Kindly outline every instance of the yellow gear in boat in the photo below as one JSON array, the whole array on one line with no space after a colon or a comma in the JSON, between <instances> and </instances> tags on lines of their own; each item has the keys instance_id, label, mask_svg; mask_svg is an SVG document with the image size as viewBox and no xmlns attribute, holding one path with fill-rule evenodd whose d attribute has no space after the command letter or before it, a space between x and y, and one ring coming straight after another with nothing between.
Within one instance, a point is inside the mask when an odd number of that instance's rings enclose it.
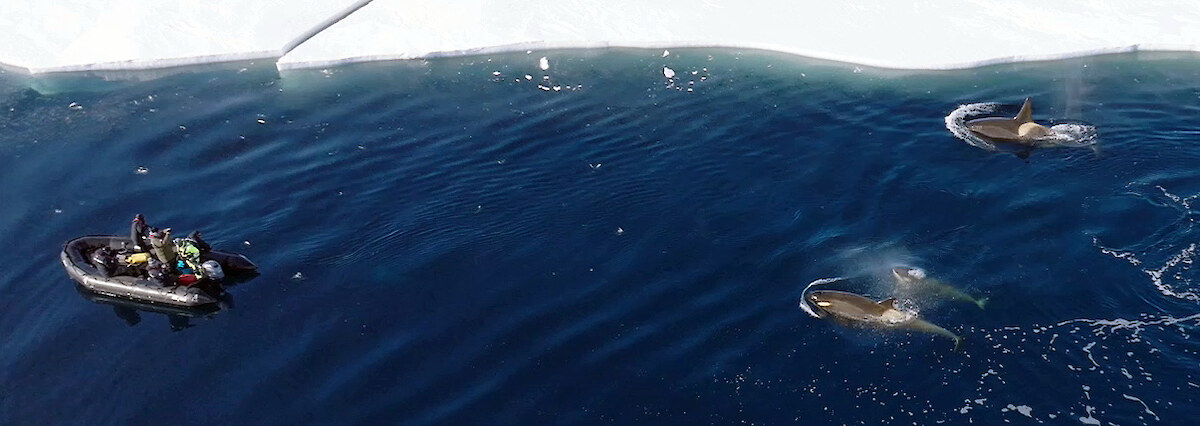
<instances>
[{"instance_id":1,"label":"yellow gear in boat","mask_svg":"<svg viewBox=\"0 0 1200 426\"><path fill-rule=\"evenodd\" d=\"M128 255L125 259L126 263L130 265L143 264L149 261L149 253L145 252L141 252Z\"/></svg>"}]
</instances>

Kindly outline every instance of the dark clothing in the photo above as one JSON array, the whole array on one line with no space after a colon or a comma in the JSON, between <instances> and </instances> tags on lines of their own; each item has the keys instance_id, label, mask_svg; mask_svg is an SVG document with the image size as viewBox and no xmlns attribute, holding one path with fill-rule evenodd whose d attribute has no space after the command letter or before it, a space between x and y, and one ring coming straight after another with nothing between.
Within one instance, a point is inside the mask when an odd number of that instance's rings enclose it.
<instances>
[{"instance_id":1,"label":"dark clothing","mask_svg":"<svg viewBox=\"0 0 1200 426\"><path fill-rule=\"evenodd\" d=\"M194 231L187 237L192 240L195 245L199 250L201 254L211 251L211 246L201 238L201 234L200 231Z\"/></svg>"},{"instance_id":2,"label":"dark clothing","mask_svg":"<svg viewBox=\"0 0 1200 426\"><path fill-rule=\"evenodd\" d=\"M114 275L116 271L116 257L114 252L108 247L100 247L92 252L90 256L90 262L97 270L102 277L110 277Z\"/></svg>"},{"instance_id":3,"label":"dark clothing","mask_svg":"<svg viewBox=\"0 0 1200 426\"><path fill-rule=\"evenodd\" d=\"M169 285L169 279L170 277L166 268L162 263L155 259L150 259L147 265L147 275L150 280L164 286Z\"/></svg>"},{"instance_id":4,"label":"dark clothing","mask_svg":"<svg viewBox=\"0 0 1200 426\"><path fill-rule=\"evenodd\" d=\"M148 251L152 248L147 239L147 237L150 232L149 226L145 222L144 218L141 214L137 214L131 224L130 237L136 247L133 247L134 251Z\"/></svg>"}]
</instances>

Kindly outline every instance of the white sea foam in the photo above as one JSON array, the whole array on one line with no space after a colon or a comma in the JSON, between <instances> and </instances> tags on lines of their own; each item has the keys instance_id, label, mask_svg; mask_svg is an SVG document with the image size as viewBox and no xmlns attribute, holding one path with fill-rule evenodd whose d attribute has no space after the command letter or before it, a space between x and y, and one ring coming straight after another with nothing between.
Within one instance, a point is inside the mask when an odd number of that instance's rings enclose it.
<instances>
[{"instance_id":1,"label":"white sea foam","mask_svg":"<svg viewBox=\"0 0 1200 426\"><path fill-rule=\"evenodd\" d=\"M1160 317L1150 317L1143 319L1072 319L1059 322L1054 326L1063 326L1071 324L1084 324L1094 327L1097 333L1111 334L1113 332L1119 330L1126 330L1130 331L1132 336L1137 336L1145 327L1154 326L1164 327L1190 323L1194 325L1200 325L1200 312L1192 315L1181 317L1164 316Z\"/></svg>"},{"instance_id":2,"label":"white sea foam","mask_svg":"<svg viewBox=\"0 0 1200 426\"><path fill-rule=\"evenodd\" d=\"M1042 139L1055 146L1086 146L1095 144L1097 135L1095 126L1073 123L1062 124L1054 125L1050 127L1051 134Z\"/></svg>"},{"instance_id":3,"label":"white sea foam","mask_svg":"<svg viewBox=\"0 0 1200 426\"><path fill-rule=\"evenodd\" d=\"M944 118L946 128L955 136L973 146L990 151L997 151L997 147L993 144L977 136L969 130L966 124L967 118L972 118L995 111L999 104L995 103L973 103L961 105Z\"/></svg>"},{"instance_id":4,"label":"white sea foam","mask_svg":"<svg viewBox=\"0 0 1200 426\"><path fill-rule=\"evenodd\" d=\"M802 290L799 305L799 307L809 314L811 316L815 318L822 318L807 302L805 296L812 287L818 285L822 285L840 281L846 279L843 277L836 277L832 278L824 278L812 281Z\"/></svg>"},{"instance_id":5,"label":"white sea foam","mask_svg":"<svg viewBox=\"0 0 1200 426\"><path fill-rule=\"evenodd\" d=\"M1132 249L1117 249L1106 247L1093 235L1093 245L1100 249L1101 253L1124 260L1132 265L1142 267L1141 271L1149 277L1151 283L1161 294L1181 299L1200 302L1200 293L1196 290L1190 274L1199 246L1196 242L1162 240L1165 238L1189 234L1195 225L1195 221L1189 218L1197 213L1191 210L1190 203L1200 195L1184 197L1174 194L1161 186L1155 186L1167 200L1151 200L1147 195L1134 190L1129 194L1147 199L1156 206L1170 207L1180 211L1181 220L1168 225L1173 232L1156 232ZM1162 250L1165 248L1178 248L1163 260L1159 267L1145 267L1143 258L1150 256L1161 256L1172 251Z\"/></svg>"}]
</instances>

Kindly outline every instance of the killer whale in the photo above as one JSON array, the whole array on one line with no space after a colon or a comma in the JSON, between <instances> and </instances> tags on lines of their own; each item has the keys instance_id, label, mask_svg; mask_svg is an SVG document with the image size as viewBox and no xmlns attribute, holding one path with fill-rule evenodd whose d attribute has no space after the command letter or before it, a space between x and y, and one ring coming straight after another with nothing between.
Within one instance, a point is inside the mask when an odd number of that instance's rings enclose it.
<instances>
[{"instance_id":1,"label":"killer whale","mask_svg":"<svg viewBox=\"0 0 1200 426\"><path fill-rule=\"evenodd\" d=\"M1037 146L1039 141L1051 135L1050 128L1034 122L1032 116L1032 103L1031 98L1027 98L1018 114L1014 118L1000 117L989 117L974 119L966 122L967 129L977 135L991 140L1014 143L1031 146Z\"/></svg>"},{"instance_id":2,"label":"killer whale","mask_svg":"<svg viewBox=\"0 0 1200 426\"><path fill-rule=\"evenodd\" d=\"M891 274L895 281L897 292L912 294L919 293L924 293L945 299L971 303L984 310L988 297L976 298L959 289L944 283L939 280L928 277L926 272L920 268L904 266L900 266L891 268Z\"/></svg>"},{"instance_id":3,"label":"killer whale","mask_svg":"<svg viewBox=\"0 0 1200 426\"><path fill-rule=\"evenodd\" d=\"M833 290L816 290L801 296L800 306L807 311L816 313L817 318L830 318L845 325L888 330L904 330L936 334L952 339L955 343L954 351L961 349L963 338L941 327L921 319L914 313L896 309L894 297L877 302L857 294Z\"/></svg>"}]
</instances>

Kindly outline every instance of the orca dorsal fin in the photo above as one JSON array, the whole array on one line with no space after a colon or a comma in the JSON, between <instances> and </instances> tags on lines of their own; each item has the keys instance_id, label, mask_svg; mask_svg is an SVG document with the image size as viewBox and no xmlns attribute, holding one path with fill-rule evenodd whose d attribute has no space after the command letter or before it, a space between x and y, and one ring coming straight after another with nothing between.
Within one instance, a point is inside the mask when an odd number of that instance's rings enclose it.
<instances>
[{"instance_id":1,"label":"orca dorsal fin","mask_svg":"<svg viewBox=\"0 0 1200 426\"><path fill-rule=\"evenodd\" d=\"M1017 115L1017 116L1013 119L1019 123L1032 122L1032 105L1031 98L1026 98L1026 99L1021 109Z\"/></svg>"},{"instance_id":2,"label":"orca dorsal fin","mask_svg":"<svg viewBox=\"0 0 1200 426\"><path fill-rule=\"evenodd\" d=\"M880 305L889 308L894 308L895 306L896 299L893 297L886 299L879 302L877 303Z\"/></svg>"}]
</instances>

